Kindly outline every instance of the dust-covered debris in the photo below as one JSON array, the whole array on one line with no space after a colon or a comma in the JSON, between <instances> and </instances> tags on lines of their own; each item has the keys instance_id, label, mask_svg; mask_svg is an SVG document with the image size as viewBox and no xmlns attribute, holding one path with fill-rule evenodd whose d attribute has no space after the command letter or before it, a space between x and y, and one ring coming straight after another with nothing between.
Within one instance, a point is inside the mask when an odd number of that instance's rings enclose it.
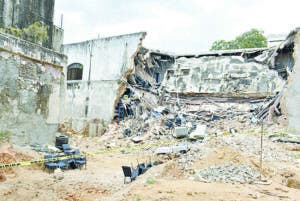
<instances>
[{"instance_id":1,"label":"dust-covered debris","mask_svg":"<svg viewBox=\"0 0 300 201\"><path fill-rule=\"evenodd\" d=\"M207 182L215 182L234 183L250 183L259 180L260 174L256 171L252 169L252 168L245 165L239 165L231 163L227 164L226 164L219 166L211 166L196 173L194 177L196 181L197 180Z\"/></svg>"}]
</instances>

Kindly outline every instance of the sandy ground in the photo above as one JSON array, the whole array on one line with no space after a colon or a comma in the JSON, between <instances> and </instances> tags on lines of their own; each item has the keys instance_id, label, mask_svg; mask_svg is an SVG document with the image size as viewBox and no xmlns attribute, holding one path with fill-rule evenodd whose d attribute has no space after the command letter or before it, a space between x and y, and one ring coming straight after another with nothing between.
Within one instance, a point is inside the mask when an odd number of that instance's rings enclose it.
<instances>
[{"instance_id":1,"label":"sandy ground","mask_svg":"<svg viewBox=\"0 0 300 201\"><path fill-rule=\"evenodd\" d=\"M65 200L73 201L112 200L120 201L130 200L137 201L144 200L148 201L161 200L219 200L267 200L271 201L280 200L287 200L300 201L299 178L300 173L299 150L295 145L282 144L267 142L265 146L269 145L276 147L267 151L272 151L276 154L289 156L290 160L284 160L278 159L264 162L263 176L267 181L248 184L205 183L191 179L192 172L202 169L211 165L223 164L227 162L231 162L241 164L246 164L259 171L259 156L246 151L242 151L235 147L224 143L224 137L217 137L202 143L194 143L194 146L199 146L197 150L205 150L189 167L188 171L182 169L178 164L178 160L188 156L186 153L177 157L155 157L152 150L143 150L127 153L111 153L88 157L88 163L86 169L67 170L60 172L49 173L43 170L42 166L37 165L28 167L17 167L13 169L13 173L6 173L7 180L0 184L0 200L10 201L44 200L42 201ZM121 169L121 165L137 165L137 160L142 161L147 161L151 155L153 160L159 160L164 162L163 164L153 167L144 174L138 177L136 181L126 184L123 183L123 173ZM84 143L82 149L88 146ZM247 140L247 134L243 137ZM256 136L258 140L260 136Z\"/></svg>"}]
</instances>

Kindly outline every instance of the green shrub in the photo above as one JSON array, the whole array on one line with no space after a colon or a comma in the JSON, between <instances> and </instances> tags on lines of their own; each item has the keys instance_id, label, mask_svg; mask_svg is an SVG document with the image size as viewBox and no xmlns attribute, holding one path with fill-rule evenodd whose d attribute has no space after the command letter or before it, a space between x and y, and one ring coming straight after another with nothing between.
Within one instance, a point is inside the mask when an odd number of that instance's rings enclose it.
<instances>
[{"instance_id":1,"label":"green shrub","mask_svg":"<svg viewBox=\"0 0 300 201\"><path fill-rule=\"evenodd\" d=\"M141 201L140 195L138 195L135 197L135 201Z\"/></svg>"},{"instance_id":2,"label":"green shrub","mask_svg":"<svg viewBox=\"0 0 300 201\"><path fill-rule=\"evenodd\" d=\"M22 38L24 33L25 32L21 29L11 26L10 26L6 28L6 33L13 35L17 37Z\"/></svg>"},{"instance_id":3,"label":"green shrub","mask_svg":"<svg viewBox=\"0 0 300 201\"><path fill-rule=\"evenodd\" d=\"M34 23L28 26L28 27L23 29L24 34L26 39L33 42L40 43L48 39L48 35L47 30L48 32L48 26L42 24L42 23L38 21Z\"/></svg>"},{"instance_id":4,"label":"green shrub","mask_svg":"<svg viewBox=\"0 0 300 201\"><path fill-rule=\"evenodd\" d=\"M1 131L0 134L0 142L9 142L11 137L11 133L8 131Z\"/></svg>"},{"instance_id":5,"label":"green shrub","mask_svg":"<svg viewBox=\"0 0 300 201\"><path fill-rule=\"evenodd\" d=\"M154 179L148 178L146 181L147 184L151 185L156 183L156 181Z\"/></svg>"},{"instance_id":6,"label":"green shrub","mask_svg":"<svg viewBox=\"0 0 300 201\"><path fill-rule=\"evenodd\" d=\"M48 40L48 31L49 27L46 25L44 25L40 22L38 21L34 23L25 28L21 29L17 28L18 27L11 26L4 28L1 25L0 27L0 31L6 33L10 34L22 39L30 41L36 43L40 44L47 40Z\"/></svg>"}]
</instances>

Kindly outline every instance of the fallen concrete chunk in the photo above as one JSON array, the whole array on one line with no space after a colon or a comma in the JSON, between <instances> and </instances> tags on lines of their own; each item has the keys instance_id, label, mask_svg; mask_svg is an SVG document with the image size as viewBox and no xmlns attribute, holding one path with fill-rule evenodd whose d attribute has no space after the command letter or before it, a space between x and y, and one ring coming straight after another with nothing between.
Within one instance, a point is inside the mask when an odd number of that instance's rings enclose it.
<instances>
[{"instance_id":1,"label":"fallen concrete chunk","mask_svg":"<svg viewBox=\"0 0 300 201\"><path fill-rule=\"evenodd\" d=\"M206 131L206 125L203 125L199 124L198 126L197 124L196 130L191 133L189 137L192 139L201 139L206 137L207 136Z\"/></svg>"},{"instance_id":2,"label":"fallen concrete chunk","mask_svg":"<svg viewBox=\"0 0 300 201\"><path fill-rule=\"evenodd\" d=\"M53 177L55 178L53 179L60 180L64 179L64 174L60 168L57 168L56 170L55 168L54 175Z\"/></svg>"},{"instance_id":3,"label":"fallen concrete chunk","mask_svg":"<svg viewBox=\"0 0 300 201\"><path fill-rule=\"evenodd\" d=\"M156 154L168 154L172 153L172 147L160 147L156 149Z\"/></svg>"},{"instance_id":4,"label":"fallen concrete chunk","mask_svg":"<svg viewBox=\"0 0 300 201\"><path fill-rule=\"evenodd\" d=\"M138 137L133 137L131 140L135 143L139 143L143 141L143 139L142 138L137 136Z\"/></svg>"},{"instance_id":5,"label":"fallen concrete chunk","mask_svg":"<svg viewBox=\"0 0 300 201\"><path fill-rule=\"evenodd\" d=\"M157 107L153 109L155 112L163 113L166 109L166 107L160 106Z\"/></svg>"},{"instance_id":6,"label":"fallen concrete chunk","mask_svg":"<svg viewBox=\"0 0 300 201\"><path fill-rule=\"evenodd\" d=\"M61 150L57 148L57 147L50 145L48 145L47 148L50 152L58 152Z\"/></svg>"},{"instance_id":7,"label":"fallen concrete chunk","mask_svg":"<svg viewBox=\"0 0 300 201\"><path fill-rule=\"evenodd\" d=\"M156 149L156 153L157 155L162 154L180 153L185 153L189 151L189 149L188 145L184 144L186 145L177 145L166 147L160 147Z\"/></svg>"},{"instance_id":8,"label":"fallen concrete chunk","mask_svg":"<svg viewBox=\"0 0 300 201\"><path fill-rule=\"evenodd\" d=\"M188 129L185 127L175 127L174 129L173 136L176 138L180 138L189 136L188 135Z\"/></svg>"}]
</instances>

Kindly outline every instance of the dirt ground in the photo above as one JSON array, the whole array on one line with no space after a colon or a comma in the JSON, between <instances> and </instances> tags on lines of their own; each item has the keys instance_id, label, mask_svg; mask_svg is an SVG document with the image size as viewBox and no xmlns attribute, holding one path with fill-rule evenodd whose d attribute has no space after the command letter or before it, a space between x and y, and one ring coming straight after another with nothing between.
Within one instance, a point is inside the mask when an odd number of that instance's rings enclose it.
<instances>
[{"instance_id":1,"label":"dirt ground","mask_svg":"<svg viewBox=\"0 0 300 201\"><path fill-rule=\"evenodd\" d=\"M128 200L137 201L144 200L148 201L161 200L214 200L218 201L225 200L266 200L270 201L281 200L287 200L300 201L300 150L298 146L292 144L274 143L265 138L264 152L266 156L263 165L263 181L259 181L249 184L235 184L215 182L209 183L198 181L192 178L195 171L214 165L230 162L238 164L246 164L259 172L259 156L254 149L259 141L259 135L252 134L239 136L219 136L210 138L203 142L191 142L191 151L185 154L166 156L154 156L155 147L126 153L110 153L88 157L87 167L82 169L57 171L50 173L44 171L42 165L36 165L28 167L16 167L11 171L5 172L6 180L0 183L0 200L10 201L41 200L46 201L60 200L77 201L110 200L123 201ZM154 161L160 161L164 163L153 167L131 183L123 184L123 178L122 165L136 165L138 160L142 162L150 159ZM101 138L94 140L90 138L85 139L80 137L79 149L93 151L93 143L100 142ZM182 168L181 161L192 157L193 161L186 169ZM27 150L27 155L37 159L37 152ZM78 137L74 136L73 143L78 142Z\"/></svg>"}]
</instances>

